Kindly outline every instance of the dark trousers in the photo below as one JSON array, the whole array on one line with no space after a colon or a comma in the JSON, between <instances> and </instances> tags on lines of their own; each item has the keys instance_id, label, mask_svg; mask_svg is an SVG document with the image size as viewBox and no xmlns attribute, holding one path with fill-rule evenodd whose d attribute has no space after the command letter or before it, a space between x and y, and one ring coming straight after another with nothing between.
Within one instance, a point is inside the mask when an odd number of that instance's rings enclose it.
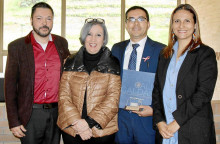
<instances>
[{"instance_id":1,"label":"dark trousers","mask_svg":"<svg viewBox=\"0 0 220 144\"><path fill-rule=\"evenodd\" d=\"M45 109L41 108L33 108L30 120L25 128L26 128L27 131L25 133L26 136L20 139L22 144L60 144L60 130L57 125L58 109L58 108Z\"/></svg>"},{"instance_id":2,"label":"dark trousers","mask_svg":"<svg viewBox=\"0 0 220 144\"><path fill-rule=\"evenodd\" d=\"M110 135L102 137L97 138L93 138L93 137L88 140L84 141L83 141L79 135L76 135L76 137L74 137L64 132L62 132L62 136L64 144L114 144L114 142L115 134Z\"/></svg>"},{"instance_id":3,"label":"dark trousers","mask_svg":"<svg viewBox=\"0 0 220 144\"><path fill-rule=\"evenodd\" d=\"M116 134L115 138L115 142L118 144L155 144L155 132L153 129L152 123L153 121L151 116L147 117L141 117L134 113L119 108L118 117L118 124L119 130Z\"/></svg>"}]
</instances>

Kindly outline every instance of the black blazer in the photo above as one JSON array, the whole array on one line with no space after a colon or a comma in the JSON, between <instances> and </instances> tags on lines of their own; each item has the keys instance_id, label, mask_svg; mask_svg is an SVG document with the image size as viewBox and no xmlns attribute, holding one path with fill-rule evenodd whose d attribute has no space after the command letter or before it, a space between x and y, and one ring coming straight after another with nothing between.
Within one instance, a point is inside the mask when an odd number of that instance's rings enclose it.
<instances>
[{"instance_id":1,"label":"black blazer","mask_svg":"<svg viewBox=\"0 0 220 144\"><path fill-rule=\"evenodd\" d=\"M215 53L213 49L202 44L200 46L191 52L188 52L186 57L179 71L177 81L176 89L177 109L173 113L174 118L180 126L180 128L178 131L178 144L214 144L216 143L214 123L212 110L211 105L211 101L213 94L216 82L217 76L217 63ZM157 122L166 121L163 104L163 90L166 78L167 69L169 65L171 58L165 59L161 53L159 61L155 79L154 87L152 96L153 98L152 102L153 106L153 120L154 128L158 131L156 136L157 140L161 140L157 143L162 143L162 138L156 127Z\"/></svg>"}]
</instances>

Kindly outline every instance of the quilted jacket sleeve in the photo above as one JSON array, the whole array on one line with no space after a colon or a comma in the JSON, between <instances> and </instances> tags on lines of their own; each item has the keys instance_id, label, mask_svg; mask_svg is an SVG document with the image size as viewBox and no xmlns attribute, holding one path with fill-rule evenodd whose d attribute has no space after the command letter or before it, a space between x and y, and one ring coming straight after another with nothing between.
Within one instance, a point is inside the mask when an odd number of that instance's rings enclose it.
<instances>
[{"instance_id":1,"label":"quilted jacket sleeve","mask_svg":"<svg viewBox=\"0 0 220 144\"><path fill-rule=\"evenodd\" d=\"M118 112L119 99L120 95L121 84L121 80L119 75L110 74L110 79L109 77L107 92L105 100L103 101L92 110L88 115L92 118L99 124L101 125L102 129L104 129L108 124L116 115Z\"/></svg>"},{"instance_id":2,"label":"quilted jacket sleeve","mask_svg":"<svg viewBox=\"0 0 220 144\"><path fill-rule=\"evenodd\" d=\"M71 95L70 79L73 73L73 72L64 71L62 76L60 84L59 93L59 99L58 103L59 109L58 121L57 123L58 125L61 129L62 130L71 135L75 136L75 132L74 131L70 126L70 128L66 128L69 126L74 122L77 120L81 119L80 113L77 108L75 104L74 104L72 100Z\"/></svg>"}]
</instances>

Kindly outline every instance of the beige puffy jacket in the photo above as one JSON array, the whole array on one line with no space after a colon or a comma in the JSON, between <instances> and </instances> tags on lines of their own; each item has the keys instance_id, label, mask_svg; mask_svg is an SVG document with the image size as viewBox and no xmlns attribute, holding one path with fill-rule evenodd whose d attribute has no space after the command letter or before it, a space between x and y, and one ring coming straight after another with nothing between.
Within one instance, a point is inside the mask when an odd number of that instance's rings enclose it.
<instances>
[{"instance_id":1,"label":"beige puffy jacket","mask_svg":"<svg viewBox=\"0 0 220 144\"><path fill-rule=\"evenodd\" d=\"M119 70L120 70L118 61L111 54L108 48L102 48L103 53L99 62L96 68L89 75L85 68L83 64L83 48L81 48L78 53L68 58L65 64L63 74L61 80L59 94L59 108L58 125L62 130L70 135L75 136L76 134L72 128L65 128L67 127L77 120L81 119L83 104L84 102L85 90L87 95L87 112L88 116L95 120L103 129L98 129L95 127L92 128L93 137L100 137L112 134L118 131L117 114L118 110L119 100L121 85L120 74Z\"/></svg>"}]
</instances>

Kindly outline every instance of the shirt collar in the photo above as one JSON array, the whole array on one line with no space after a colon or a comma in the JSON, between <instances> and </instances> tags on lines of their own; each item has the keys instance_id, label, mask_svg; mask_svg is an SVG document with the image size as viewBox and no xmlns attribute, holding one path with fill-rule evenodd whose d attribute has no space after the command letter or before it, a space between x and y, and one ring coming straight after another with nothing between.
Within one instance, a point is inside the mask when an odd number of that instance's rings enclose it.
<instances>
[{"instance_id":1,"label":"shirt collar","mask_svg":"<svg viewBox=\"0 0 220 144\"><path fill-rule=\"evenodd\" d=\"M141 46L139 47L144 47L147 40L147 36L145 37L141 40L138 42L133 42L131 39L130 41L131 46L133 44L139 44Z\"/></svg>"},{"instance_id":2,"label":"shirt collar","mask_svg":"<svg viewBox=\"0 0 220 144\"><path fill-rule=\"evenodd\" d=\"M32 32L32 37L34 41L40 44L41 43L37 41L34 37L33 30ZM49 35L49 41L53 41L53 39L51 33Z\"/></svg>"},{"instance_id":3,"label":"shirt collar","mask_svg":"<svg viewBox=\"0 0 220 144\"><path fill-rule=\"evenodd\" d=\"M173 46L173 49L176 53L178 49L178 42L177 40ZM199 48L200 46L199 44L195 49ZM188 52L189 50L190 49L185 50Z\"/></svg>"},{"instance_id":4,"label":"shirt collar","mask_svg":"<svg viewBox=\"0 0 220 144\"><path fill-rule=\"evenodd\" d=\"M178 42L177 40L173 46L173 49L176 53L178 49Z\"/></svg>"}]
</instances>

